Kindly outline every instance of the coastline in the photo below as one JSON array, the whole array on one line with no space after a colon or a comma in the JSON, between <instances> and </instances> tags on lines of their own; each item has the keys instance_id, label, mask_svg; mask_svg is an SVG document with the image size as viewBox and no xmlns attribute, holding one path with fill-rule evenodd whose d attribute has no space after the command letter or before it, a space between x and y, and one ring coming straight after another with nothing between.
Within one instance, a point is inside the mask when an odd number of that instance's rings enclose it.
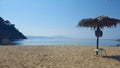
<instances>
[{"instance_id":1,"label":"coastline","mask_svg":"<svg viewBox=\"0 0 120 68\"><path fill-rule=\"evenodd\" d=\"M68 46L36 46L33 45L29 46L0 46L0 68L8 67L9 68L41 68L119 68L120 66L120 48L118 47L99 46L102 48L106 50L107 54L108 57L95 56L95 51L93 50L97 47L95 46L76 46L72 45Z\"/></svg>"}]
</instances>

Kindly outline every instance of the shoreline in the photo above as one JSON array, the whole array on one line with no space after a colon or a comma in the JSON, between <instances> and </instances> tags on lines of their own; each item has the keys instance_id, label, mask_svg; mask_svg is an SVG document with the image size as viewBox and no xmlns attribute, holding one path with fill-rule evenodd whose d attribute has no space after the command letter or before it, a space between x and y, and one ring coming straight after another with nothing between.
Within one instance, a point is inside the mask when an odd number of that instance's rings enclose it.
<instances>
[{"instance_id":1,"label":"shoreline","mask_svg":"<svg viewBox=\"0 0 120 68\"><path fill-rule=\"evenodd\" d=\"M96 45L79 45L71 44L73 45L67 44L55 44L51 45L53 44L47 45L48 44L42 45L44 44L38 44L34 45L32 44L30 45L28 44L29 45L25 44L21 45L23 44L14 44L10 45L12 44L6 45L1 45L0 43L0 46L85 46L96 47ZM99 47L116 47L116 45L99 45Z\"/></svg>"},{"instance_id":2,"label":"shoreline","mask_svg":"<svg viewBox=\"0 0 120 68\"><path fill-rule=\"evenodd\" d=\"M9 68L41 68L119 68L120 66L120 48L118 47L107 47L101 46L99 47L105 49L107 53L107 57L97 56L95 56L95 51L93 50L97 47L95 46L76 46L72 45L68 46L36 46L32 45L34 46L0 46L0 68L8 67Z\"/></svg>"}]
</instances>

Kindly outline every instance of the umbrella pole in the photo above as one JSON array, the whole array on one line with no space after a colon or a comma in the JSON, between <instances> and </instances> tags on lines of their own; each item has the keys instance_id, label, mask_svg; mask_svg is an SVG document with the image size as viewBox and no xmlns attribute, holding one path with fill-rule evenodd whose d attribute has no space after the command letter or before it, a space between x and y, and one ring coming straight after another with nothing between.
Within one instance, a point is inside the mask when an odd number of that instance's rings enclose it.
<instances>
[{"instance_id":1,"label":"umbrella pole","mask_svg":"<svg viewBox=\"0 0 120 68\"><path fill-rule=\"evenodd\" d=\"M99 37L97 37L97 44L96 49L99 49ZM98 51L96 51L96 55L98 55Z\"/></svg>"}]
</instances>

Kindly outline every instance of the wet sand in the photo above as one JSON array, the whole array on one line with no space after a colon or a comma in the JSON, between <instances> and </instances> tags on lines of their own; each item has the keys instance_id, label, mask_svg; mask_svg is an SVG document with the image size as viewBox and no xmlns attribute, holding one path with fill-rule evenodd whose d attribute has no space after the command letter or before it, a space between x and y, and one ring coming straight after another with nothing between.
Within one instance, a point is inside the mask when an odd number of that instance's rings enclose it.
<instances>
[{"instance_id":1,"label":"wet sand","mask_svg":"<svg viewBox=\"0 0 120 68\"><path fill-rule=\"evenodd\" d=\"M95 46L0 46L0 68L120 68L120 47L100 47L106 50L107 55L106 56L104 51L102 54L102 56L96 56L95 53Z\"/></svg>"}]
</instances>

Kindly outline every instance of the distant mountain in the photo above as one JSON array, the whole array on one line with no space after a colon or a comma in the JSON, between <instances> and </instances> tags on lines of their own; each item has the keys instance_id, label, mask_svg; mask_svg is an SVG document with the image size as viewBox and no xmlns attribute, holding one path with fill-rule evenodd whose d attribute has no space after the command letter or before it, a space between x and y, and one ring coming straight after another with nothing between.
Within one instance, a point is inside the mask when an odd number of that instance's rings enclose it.
<instances>
[{"instance_id":1,"label":"distant mountain","mask_svg":"<svg viewBox=\"0 0 120 68\"><path fill-rule=\"evenodd\" d=\"M10 21L6 20L4 20L4 19L0 17L0 42L4 42L7 43L8 41L20 39L26 39L26 38L19 30L15 28L15 24L11 24Z\"/></svg>"},{"instance_id":2,"label":"distant mountain","mask_svg":"<svg viewBox=\"0 0 120 68\"><path fill-rule=\"evenodd\" d=\"M29 38L41 38L54 39L72 39L70 37L62 36L48 36L50 37L44 36L26 36Z\"/></svg>"},{"instance_id":3,"label":"distant mountain","mask_svg":"<svg viewBox=\"0 0 120 68\"><path fill-rule=\"evenodd\" d=\"M53 36L50 38L54 38L65 39L72 39L70 37L62 36Z\"/></svg>"},{"instance_id":4,"label":"distant mountain","mask_svg":"<svg viewBox=\"0 0 120 68\"><path fill-rule=\"evenodd\" d=\"M120 41L120 39L117 39L117 41Z\"/></svg>"}]
</instances>

